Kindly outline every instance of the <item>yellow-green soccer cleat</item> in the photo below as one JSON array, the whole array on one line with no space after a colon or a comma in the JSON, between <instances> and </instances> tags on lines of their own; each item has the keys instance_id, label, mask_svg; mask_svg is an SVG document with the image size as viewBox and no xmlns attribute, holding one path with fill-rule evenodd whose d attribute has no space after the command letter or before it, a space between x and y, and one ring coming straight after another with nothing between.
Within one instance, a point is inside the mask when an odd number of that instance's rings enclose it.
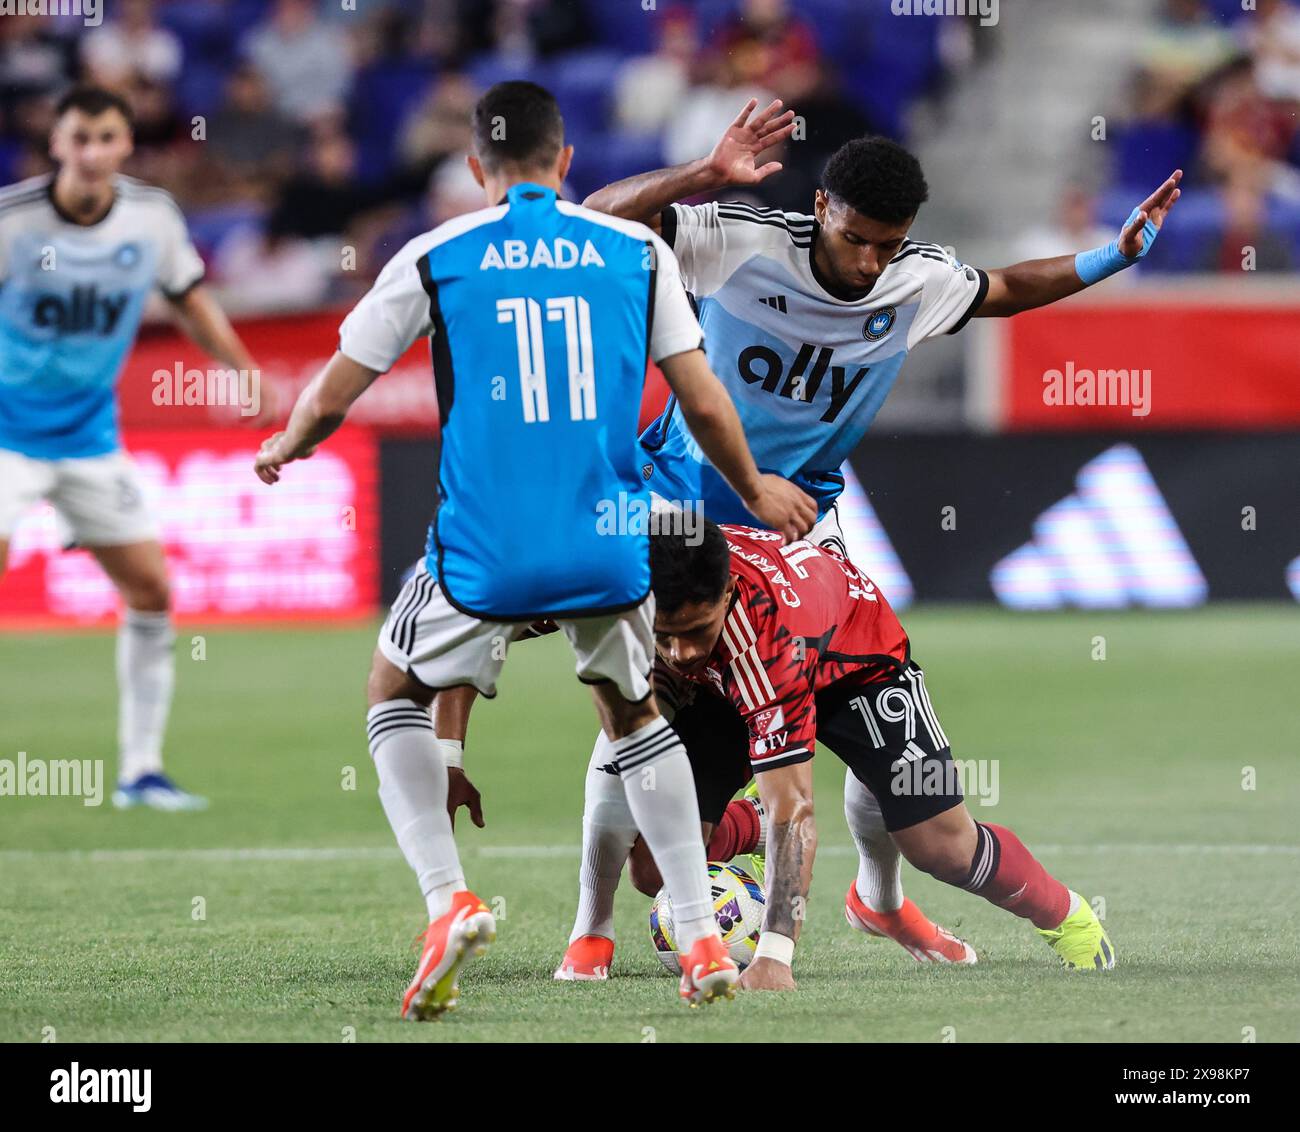
<instances>
[{"instance_id":1,"label":"yellow-green soccer cleat","mask_svg":"<svg viewBox=\"0 0 1300 1132\"><path fill-rule=\"evenodd\" d=\"M760 885L765 885L765 856L767 825L766 816L759 796L756 778L751 780L741 796L741 800L752 805L758 813L760 824L760 839L755 849L749 856L753 875Z\"/></svg>"},{"instance_id":2,"label":"yellow-green soccer cleat","mask_svg":"<svg viewBox=\"0 0 1300 1132\"><path fill-rule=\"evenodd\" d=\"M1071 891L1072 902L1077 902L1077 908L1054 930L1037 929L1039 934L1056 952L1067 970L1108 970L1114 967L1116 959L1115 951L1101 923L1089 903L1080 895Z\"/></svg>"}]
</instances>

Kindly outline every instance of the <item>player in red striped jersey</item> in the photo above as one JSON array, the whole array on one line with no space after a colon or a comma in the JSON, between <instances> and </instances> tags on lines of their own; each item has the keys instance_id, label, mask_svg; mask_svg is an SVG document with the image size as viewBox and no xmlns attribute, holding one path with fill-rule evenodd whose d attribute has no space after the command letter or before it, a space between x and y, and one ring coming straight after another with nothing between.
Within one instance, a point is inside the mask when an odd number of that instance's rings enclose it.
<instances>
[{"instance_id":1,"label":"player in red striped jersey","mask_svg":"<svg viewBox=\"0 0 1300 1132\"><path fill-rule=\"evenodd\" d=\"M749 989L793 989L791 961L802 921L816 848L811 762L817 740L835 752L850 769L845 794L865 786L878 801L887 831L912 865L1031 921L1069 968L1109 969L1115 952L1089 904L1046 871L1010 829L976 821L966 808L952 755L905 632L882 593L841 555L803 540L783 546L777 533L705 523L702 540L664 533L652 539L653 585L656 599L657 697L689 750L708 839L719 799L729 798L754 773L767 819L767 910L757 955L740 984ZM658 890L657 870L640 843L632 854L633 883L644 893ZM862 930L872 930L869 915L851 884L845 901L848 920Z\"/></svg>"}]
</instances>

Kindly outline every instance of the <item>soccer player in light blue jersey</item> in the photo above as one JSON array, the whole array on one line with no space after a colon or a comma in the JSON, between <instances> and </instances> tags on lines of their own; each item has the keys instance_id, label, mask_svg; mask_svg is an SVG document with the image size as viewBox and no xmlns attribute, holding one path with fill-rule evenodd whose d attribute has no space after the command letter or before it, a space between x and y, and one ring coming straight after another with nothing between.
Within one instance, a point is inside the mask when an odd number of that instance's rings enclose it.
<instances>
[{"instance_id":1,"label":"soccer player in light blue jersey","mask_svg":"<svg viewBox=\"0 0 1300 1132\"><path fill-rule=\"evenodd\" d=\"M11 537L24 511L43 498L53 505L70 539L93 554L124 600L115 658L120 692L118 784L112 799L119 808L141 805L167 810L202 809L206 801L177 787L163 771L162 749L174 681L173 635L166 561L157 526L119 432L116 387L151 290L161 289L191 339L227 366L256 376L256 365L203 283L204 265L189 240L183 215L169 194L118 173L132 149L131 115L125 100L102 89L81 86L65 95L58 104L49 148L58 170L0 190L0 576L4 572Z\"/></svg>"},{"instance_id":2,"label":"soccer player in light blue jersey","mask_svg":"<svg viewBox=\"0 0 1300 1132\"><path fill-rule=\"evenodd\" d=\"M929 192L918 160L901 146L879 136L850 141L829 160L809 215L725 201L683 206L680 199L760 182L782 168L760 155L794 133L794 114L775 102L759 112L750 99L707 158L619 181L586 198L586 206L649 225L674 249L697 308L711 366L732 394L760 469L787 477L816 498L820 515L809 541L846 552L834 507L845 482L839 469L879 411L912 349L931 337L958 332L973 317L1008 316L1057 301L1136 263L1148 253L1166 214L1180 196L1178 170L1132 213L1116 239L1103 248L986 271L964 264L941 246L912 239L909 231ZM588 775L579 910L568 950L556 978L605 978L613 955L613 894L636 828L600 768L608 761L598 739ZM961 962L960 955L902 893L898 851L886 831L875 798L864 788L845 811L861 856L856 892L873 918L869 930L897 940L919 958ZM719 522L753 524L755 519L722 479L690 432L675 399L645 432L650 489L668 500L702 500L707 517ZM763 989L748 973L742 986Z\"/></svg>"},{"instance_id":3,"label":"soccer player in light blue jersey","mask_svg":"<svg viewBox=\"0 0 1300 1132\"><path fill-rule=\"evenodd\" d=\"M353 401L421 336L429 338L441 417L439 468L426 556L399 595L379 636L369 679L368 735L386 815L424 894L430 922L419 964L402 1003L404 1018L435 1019L458 1002L460 968L496 936L492 912L466 885L451 827L448 768L460 752L437 736L429 707L447 689L466 686L492 697L509 645L536 619L556 620L574 650L578 679L591 685L617 781L671 893L684 956L680 996L694 1005L731 992L739 973L723 947L714 918L693 780L684 748L659 711L649 683L654 650L648 519L650 512L636 430L648 358L658 362L700 447L750 512L791 539L808 532L817 513L812 499L784 479L757 472L731 401L705 362L699 332L671 250L645 227L562 201L558 195L572 157L555 99L533 83L509 82L489 89L475 109L472 170L491 204L414 239L396 254L340 328L339 350L298 399L286 429L266 441L255 466L263 481L274 484L284 463L309 456L341 423ZM607 523L611 503L631 522Z\"/></svg>"}]
</instances>

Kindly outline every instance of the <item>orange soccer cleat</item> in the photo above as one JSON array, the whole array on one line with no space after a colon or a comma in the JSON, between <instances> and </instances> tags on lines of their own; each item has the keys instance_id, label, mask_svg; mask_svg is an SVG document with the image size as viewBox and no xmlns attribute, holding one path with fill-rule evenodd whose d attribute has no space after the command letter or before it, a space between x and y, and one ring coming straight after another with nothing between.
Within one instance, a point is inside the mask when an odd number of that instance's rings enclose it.
<instances>
[{"instance_id":1,"label":"orange soccer cleat","mask_svg":"<svg viewBox=\"0 0 1300 1132\"><path fill-rule=\"evenodd\" d=\"M728 953L720 937L715 933L697 940L681 959L682 975L679 994L692 1007L710 1003L720 997L734 998L736 985L740 975L739 969Z\"/></svg>"},{"instance_id":2,"label":"orange soccer cleat","mask_svg":"<svg viewBox=\"0 0 1300 1132\"><path fill-rule=\"evenodd\" d=\"M597 935L585 935L571 942L552 977L559 981L603 981L608 980L614 952L614 940Z\"/></svg>"},{"instance_id":3,"label":"orange soccer cleat","mask_svg":"<svg viewBox=\"0 0 1300 1132\"><path fill-rule=\"evenodd\" d=\"M900 909L886 913L873 912L858 896L855 883L851 883L845 899L845 916L851 926L869 935L889 938L900 944L919 962L975 964L978 956L970 945L929 920L910 898L905 898Z\"/></svg>"},{"instance_id":4,"label":"orange soccer cleat","mask_svg":"<svg viewBox=\"0 0 1300 1132\"><path fill-rule=\"evenodd\" d=\"M402 1018L420 1021L431 1020L456 1007L459 997L458 977L467 960L483 954L496 937L495 920L487 906L470 891L454 893L450 910L430 924L424 935L424 945L417 971L403 998Z\"/></svg>"}]
</instances>

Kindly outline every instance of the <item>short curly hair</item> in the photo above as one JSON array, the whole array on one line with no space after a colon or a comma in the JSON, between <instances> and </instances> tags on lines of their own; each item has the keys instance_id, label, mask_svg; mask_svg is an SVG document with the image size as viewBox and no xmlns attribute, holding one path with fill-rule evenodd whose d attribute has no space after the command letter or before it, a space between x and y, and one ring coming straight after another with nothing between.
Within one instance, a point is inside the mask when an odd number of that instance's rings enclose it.
<instances>
[{"instance_id":1,"label":"short curly hair","mask_svg":"<svg viewBox=\"0 0 1300 1132\"><path fill-rule=\"evenodd\" d=\"M868 136L849 141L839 148L828 161L822 180L822 189L867 218L890 224L901 224L911 219L928 198L928 187L919 162L907 149L884 136Z\"/></svg>"},{"instance_id":2,"label":"short curly hair","mask_svg":"<svg viewBox=\"0 0 1300 1132\"><path fill-rule=\"evenodd\" d=\"M673 614L689 604L718 602L725 590L730 574L730 554L726 537L716 523L704 517L699 537L689 537L683 532L674 529L653 534L650 540L650 557L652 585L657 609L667 614Z\"/></svg>"}]
</instances>

